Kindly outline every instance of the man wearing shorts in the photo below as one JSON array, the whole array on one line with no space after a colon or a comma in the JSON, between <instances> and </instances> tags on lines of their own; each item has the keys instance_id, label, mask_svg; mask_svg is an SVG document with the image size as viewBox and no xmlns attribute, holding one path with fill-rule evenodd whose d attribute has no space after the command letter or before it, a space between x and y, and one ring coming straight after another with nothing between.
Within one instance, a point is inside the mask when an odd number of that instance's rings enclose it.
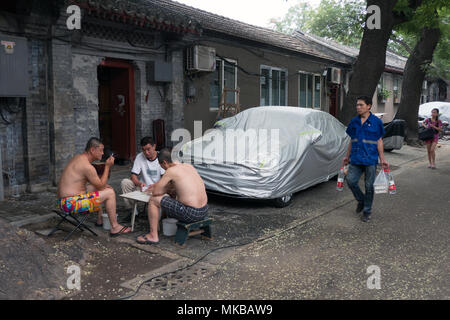
<instances>
[{"instance_id":1,"label":"man wearing shorts","mask_svg":"<svg viewBox=\"0 0 450 320\"><path fill-rule=\"evenodd\" d=\"M150 228L150 233L141 236L136 239L139 244L157 244L159 241L158 231L159 215L159 208L163 209L167 216L185 222L194 222L202 220L207 217L208 210L206 190L203 181L193 166L189 164L184 164L176 162L172 162L170 149L165 148L159 152L158 159L162 168L166 171L159 182L149 188L146 192L151 192L152 196L149 202L149 209L148 213ZM171 192L172 187L178 199L173 198L166 194Z\"/></svg>"},{"instance_id":2,"label":"man wearing shorts","mask_svg":"<svg viewBox=\"0 0 450 320\"><path fill-rule=\"evenodd\" d=\"M110 236L117 236L123 233L130 233L131 229L118 224L116 216L116 199L114 190L107 183L110 168L114 163L114 159L111 155L105 163L105 169L101 178L98 176L97 172L91 163L96 160L101 160L103 154L104 146L100 140L96 138L91 138L88 142L84 152L73 157L67 165L62 173L58 186L58 199L57 203L60 208L67 212L79 213L84 212L99 212L97 223L101 223L101 204L105 203L107 212L111 225Z\"/></svg>"}]
</instances>

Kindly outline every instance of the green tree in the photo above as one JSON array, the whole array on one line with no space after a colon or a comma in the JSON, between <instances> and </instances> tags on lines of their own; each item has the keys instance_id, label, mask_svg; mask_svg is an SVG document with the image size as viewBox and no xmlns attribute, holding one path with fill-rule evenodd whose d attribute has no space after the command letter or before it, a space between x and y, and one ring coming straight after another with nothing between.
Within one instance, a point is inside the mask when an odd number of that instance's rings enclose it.
<instances>
[{"instance_id":1,"label":"green tree","mask_svg":"<svg viewBox=\"0 0 450 320\"><path fill-rule=\"evenodd\" d=\"M387 46L393 30L398 25L410 21L414 15L416 10L421 4L422 0L411 0L407 1L399 0L367 0L367 7L374 5L380 9L380 28L369 29L366 24L364 30L359 53L353 68L353 74L350 79L349 90L344 99L343 108L337 117L344 123L348 123L355 114L355 110L356 100L358 96L373 96L382 73L384 72L385 66ZM367 19L373 17L368 14Z\"/></svg>"},{"instance_id":2,"label":"green tree","mask_svg":"<svg viewBox=\"0 0 450 320\"><path fill-rule=\"evenodd\" d=\"M314 9L306 2L299 2L298 4L293 6L289 8L284 18L278 19L273 18L270 22L273 29L279 32L290 34L296 30L306 30L308 21L312 20L312 14L314 14Z\"/></svg>"},{"instance_id":3,"label":"green tree","mask_svg":"<svg viewBox=\"0 0 450 320\"><path fill-rule=\"evenodd\" d=\"M418 9L412 20L399 26L399 30L406 34L414 35L419 34L420 36L406 63L403 80L401 101L399 107L396 118L405 120L407 124L407 134L406 139L408 144L417 144L417 116L419 107L422 84L425 78L426 74L439 73L439 76L446 76L445 64L449 54L445 55L440 50L445 50L445 46L448 42L449 27L448 22L448 10L445 6L445 1L441 0L428 0L421 5ZM434 65L432 65L433 57L436 48L441 39L444 34ZM444 64L437 67L436 64Z\"/></svg>"},{"instance_id":4,"label":"green tree","mask_svg":"<svg viewBox=\"0 0 450 320\"><path fill-rule=\"evenodd\" d=\"M303 1L294 7L285 18L278 21L273 21L274 27L278 30L284 32L290 32L297 29L355 47L360 47L360 54L354 66L354 72L350 82L350 90L345 98L343 110L338 117L345 123L354 113L354 101L358 95L365 95L372 96L381 75L384 70L386 49L410 59L407 64L409 72L414 81L409 81L405 70L403 86L408 85L401 93L405 95L401 101L407 101L411 105L418 105L420 101L420 96L412 98L407 94L414 90L420 93L420 88L416 88L418 80L422 79L421 72L412 72L413 68L423 70L429 75L438 76L448 82L450 71L450 53L449 7L445 7L446 0L392 0L380 1L370 0L366 1L358 0L323 0L316 10ZM381 10L381 30L374 30L364 29L365 13L365 8L373 4L378 5ZM414 107L409 107L407 121L410 127L415 125L417 113ZM408 134L413 134L418 130L411 127ZM406 118L405 111L403 106L401 113ZM436 47L435 40L439 41Z\"/></svg>"},{"instance_id":5,"label":"green tree","mask_svg":"<svg viewBox=\"0 0 450 320\"><path fill-rule=\"evenodd\" d=\"M308 32L327 39L331 39L350 46L359 47L360 41L362 37L365 12L365 0L322 0L318 7L314 8L306 2L300 2L296 5L290 8L284 18L280 19L272 19L272 27L279 32L290 33L296 30Z\"/></svg>"}]
</instances>

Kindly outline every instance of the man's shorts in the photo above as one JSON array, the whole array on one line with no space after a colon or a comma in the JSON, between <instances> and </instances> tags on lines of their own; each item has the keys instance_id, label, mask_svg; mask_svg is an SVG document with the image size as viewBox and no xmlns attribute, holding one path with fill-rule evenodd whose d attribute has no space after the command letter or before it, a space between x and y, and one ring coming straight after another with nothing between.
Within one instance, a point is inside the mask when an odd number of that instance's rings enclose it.
<instances>
[{"instance_id":1,"label":"man's shorts","mask_svg":"<svg viewBox=\"0 0 450 320\"><path fill-rule=\"evenodd\" d=\"M80 195L63 198L57 200L57 204L63 211L68 212L75 213L90 212L90 213L94 212L98 212L101 208L101 204L98 192L94 192L87 194L80 194Z\"/></svg>"},{"instance_id":2,"label":"man's shorts","mask_svg":"<svg viewBox=\"0 0 450 320\"><path fill-rule=\"evenodd\" d=\"M207 217L208 209L208 204L201 208L196 208L188 206L174 199L169 196L164 196L161 200L160 205L161 207L168 216L168 217L176 219L182 222L190 223L198 221L203 220Z\"/></svg>"}]
</instances>

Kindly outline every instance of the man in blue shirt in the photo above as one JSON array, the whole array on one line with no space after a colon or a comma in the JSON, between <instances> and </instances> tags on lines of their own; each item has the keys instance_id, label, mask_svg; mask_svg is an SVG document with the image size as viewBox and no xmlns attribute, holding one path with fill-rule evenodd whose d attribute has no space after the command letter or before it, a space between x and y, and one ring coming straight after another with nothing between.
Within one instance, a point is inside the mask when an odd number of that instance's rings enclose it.
<instances>
[{"instance_id":1,"label":"man in blue shirt","mask_svg":"<svg viewBox=\"0 0 450 320\"><path fill-rule=\"evenodd\" d=\"M356 211L358 213L364 210L362 220L367 223L370 219L374 194L374 188L373 186L376 174L376 169L379 158L383 168L388 168L388 164L385 160L384 155L382 138L385 132L382 121L371 113L372 99L366 96L358 97L356 107L358 115L350 121L346 132L351 138L347 153L344 159L344 166L350 162L349 169L347 176L347 182L358 203ZM365 194L363 194L358 184L361 176L364 172L365 176Z\"/></svg>"}]
</instances>

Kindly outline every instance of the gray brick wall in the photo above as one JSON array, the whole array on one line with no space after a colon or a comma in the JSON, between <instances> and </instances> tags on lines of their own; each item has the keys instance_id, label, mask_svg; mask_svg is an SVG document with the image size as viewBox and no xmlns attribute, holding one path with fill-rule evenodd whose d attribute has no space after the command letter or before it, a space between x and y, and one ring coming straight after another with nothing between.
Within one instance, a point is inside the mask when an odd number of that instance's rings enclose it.
<instances>
[{"instance_id":1,"label":"gray brick wall","mask_svg":"<svg viewBox=\"0 0 450 320\"><path fill-rule=\"evenodd\" d=\"M75 124L75 152L79 153L83 152L89 138L94 136L99 138L98 117L98 89L97 68L103 58L93 56L77 54L72 54L73 99Z\"/></svg>"},{"instance_id":2,"label":"gray brick wall","mask_svg":"<svg viewBox=\"0 0 450 320\"><path fill-rule=\"evenodd\" d=\"M15 179L14 185L19 185L19 186L26 184L24 149L22 130L24 119L24 110L17 114L10 114L4 111L4 113L12 123L11 124L7 124L0 120L0 141L2 156L2 161L3 179L5 190L5 194L9 196L9 188L11 180ZM19 189L24 189L23 186Z\"/></svg>"},{"instance_id":3,"label":"gray brick wall","mask_svg":"<svg viewBox=\"0 0 450 320\"><path fill-rule=\"evenodd\" d=\"M15 174L15 178L20 192L31 189L31 186L48 182L49 172L48 110L48 106L46 102L46 68L47 64L46 55L46 42L42 40L29 39L28 44L29 95L25 100L20 113L15 115L10 115L14 122L9 125L2 123L0 125L0 141L2 153L2 162L3 170L8 171L13 170ZM11 190L9 190L10 183L8 175L4 175L5 195L9 195Z\"/></svg>"},{"instance_id":4,"label":"gray brick wall","mask_svg":"<svg viewBox=\"0 0 450 320\"><path fill-rule=\"evenodd\" d=\"M176 55L172 62L178 66L174 67L173 83L147 83L145 71L145 62L136 62L137 75L136 88L136 135L138 147L137 150L140 150L139 143L140 139L145 136L153 136L153 121L159 119L163 119L165 123L166 135L166 144L170 145L170 138L172 130L182 127L184 123L183 112L183 104L182 100L184 83L182 73L179 75L174 73L182 71L182 56ZM181 115L174 115L174 112L177 113L181 112ZM148 93L147 102L144 100ZM161 59L154 57L155 60Z\"/></svg>"},{"instance_id":5,"label":"gray brick wall","mask_svg":"<svg viewBox=\"0 0 450 320\"><path fill-rule=\"evenodd\" d=\"M50 117L52 122L51 132L52 158L52 164L53 164L51 176L54 183L57 183L61 172L69 160L76 152L76 131L77 127L75 117L73 95L72 60L71 44L57 40L53 40L51 46L51 65L52 69L50 86L51 90Z\"/></svg>"},{"instance_id":6,"label":"gray brick wall","mask_svg":"<svg viewBox=\"0 0 450 320\"><path fill-rule=\"evenodd\" d=\"M52 32L58 37L50 40L37 40L48 36L46 26L27 25L25 32L40 32L42 37L29 36L29 94L22 112L16 115L14 124L8 126L0 122L0 142L3 169L7 169L14 162L15 175L22 192L27 188L33 190L33 186L52 183L56 185L62 171L68 162L75 154L82 152L89 137L99 136L98 119L98 91L97 68L101 61L106 56L130 61L130 54L114 53L110 54L108 44L104 44L106 52L84 53L77 44L73 45L70 40L76 33L68 33L65 24L66 15L64 9ZM146 83L146 61L163 59L161 54L144 53L133 61L135 67L136 115L136 142L138 153L140 149L139 142L143 136L153 136L152 122L157 119L164 119L166 127L166 143L170 145L170 137L173 130L184 126L183 108L184 104L183 54L181 50L170 53L169 58L173 65L173 82L166 84ZM13 146L7 150L6 141L8 134L14 137ZM128 43L121 43L121 50L134 50ZM161 43L161 36L156 33L156 45ZM4 185L9 187L9 181L5 176ZM148 100L145 99L148 92Z\"/></svg>"},{"instance_id":7,"label":"gray brick wall","mask_svg":"<svg viewBox=\"0 0 450 320\"><path fill-rule=\"evenodd\" d=\"M30 73L29 88L30 88L26 106L26 147L28 158L27 160L29 185L41 184L48 182L49 172L49 130L48 115L47 92L47 53L46 42L41 40L29 40L30 52L29 67Z\"/></svg>"},{"instance_id":8,"label":"gray brick wall","mask_svg":"<svg viewBox=\"0 0 450 320\"><path fill-rule=\"evenodd\" d=\"M170 128L168 126L168 136L170 140L171 132L177 129L184 128L184 96L185 98L184 89L184 80L183 57L183 52L180 50L172 53L173 77L173 81L171 85L170 92L170 100L168 105L167 110L171 116Z\"/></svg>"}]
</instances>

